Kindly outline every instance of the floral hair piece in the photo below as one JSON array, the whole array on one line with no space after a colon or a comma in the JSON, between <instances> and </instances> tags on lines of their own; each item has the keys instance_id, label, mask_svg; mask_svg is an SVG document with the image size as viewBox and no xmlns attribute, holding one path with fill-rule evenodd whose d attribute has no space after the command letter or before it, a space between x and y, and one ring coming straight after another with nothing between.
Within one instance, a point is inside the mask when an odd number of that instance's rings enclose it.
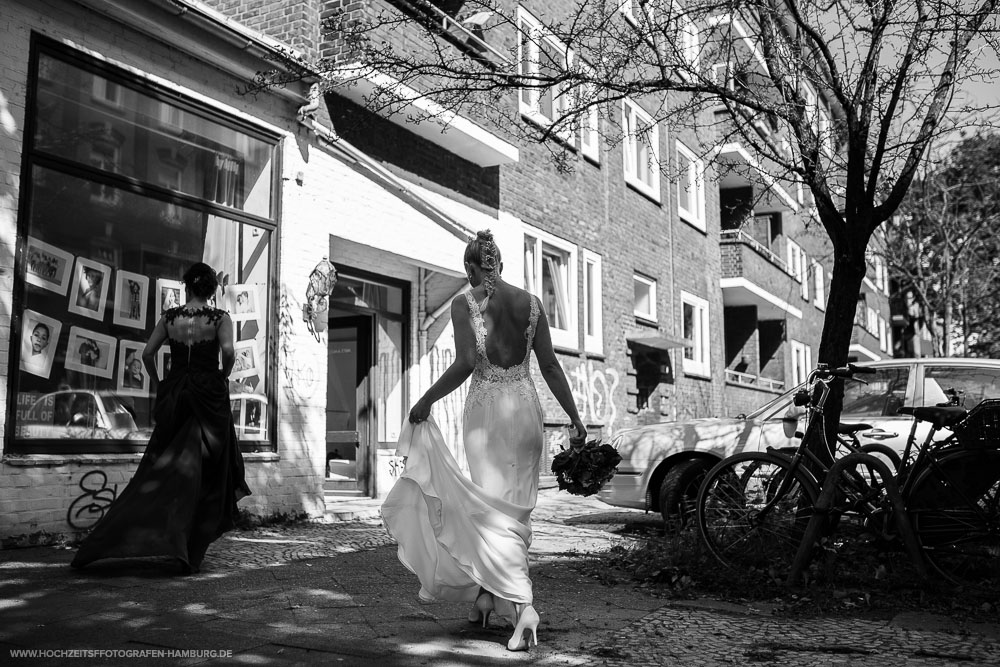
<instances>
[{"instance_id":1,"label":"floral hair piece","mask_svg":"<svg viewBox=\"0 0 1000 667\"><path fill-rule=\"evenodd\" d=\"M492 296L496 289L496 283L499 264L499 252L490 230L485 230L477 233L476 239L479 243L480 255L480 265L484 273L483 280L486 293L488 297Z\"/></svg>"}]
</instances>

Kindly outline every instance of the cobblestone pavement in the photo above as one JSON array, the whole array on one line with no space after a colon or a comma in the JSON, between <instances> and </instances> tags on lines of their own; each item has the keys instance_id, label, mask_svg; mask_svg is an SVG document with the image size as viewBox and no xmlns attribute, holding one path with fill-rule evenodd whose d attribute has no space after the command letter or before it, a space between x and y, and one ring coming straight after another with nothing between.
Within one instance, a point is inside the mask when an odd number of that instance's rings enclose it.
<instances>
[{"instance_id":1,"label":"cobblestone pavement","mask_svg":"<svg viewBox=\"0 0 1000 667\"><path fill-rule=\"evenodd\" d=\"M0 665L14 650L43 649L51 653L23 662L32 665L134 665L145 661L120 652L94 660L71 661L50 651L90 649L118 651L226 649L226 657L206 655L158 661L162 664L193 664L434 666L513 664L561 665L856 666L862 667L1000 665L1000 627L959 626L948 618L906 613L886 622L836 618L797 620L771 616L766 609L709 600L665 602L624 585L606 586L571 567L582 555L628 540L607 530L631 521L657 521L638 512L623 512L592 499L582 499L544 490L535 513L531 557L541 644L522 654L505 650L510 628L495 619L486 630L466 621L467 605L445 603L421 604L416 601L416 580L395 558L395 547L378 518L376 501L339 508L351 521L284 525L230 533L212 545L200 575L180 578L154 564L91 567L77 573L67 567L73 551L48 547L0 551Z\"/></svg>"}]
</instances>

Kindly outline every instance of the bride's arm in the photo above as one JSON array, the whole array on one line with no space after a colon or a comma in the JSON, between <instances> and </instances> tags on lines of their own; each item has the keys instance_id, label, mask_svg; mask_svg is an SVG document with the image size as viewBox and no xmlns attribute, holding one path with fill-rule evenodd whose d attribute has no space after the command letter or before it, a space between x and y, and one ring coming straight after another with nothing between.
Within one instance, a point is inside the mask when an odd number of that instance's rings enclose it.
<instances>
[{"instance_id":1,"label":"bride's arm","mask_svg":"<svg viewBox=\"0 0 1000 667\"><path fill-rule=\"evenodd\" d=\"M456 348L456 358L440 377L417 402L410 411L409 420L414 423L426 420L433 404L459 387L470 375L475 367L476 355L476 342L468 304L464 295L454 299L451 305L451 312Z\"/></svg>"},{"instance_id":2,"label":"bride's arm","mask_svg":"<svg viewBox=\"0 0 1000 667\"><path fill-rule=\"evenodd\" d=\"M546 316L544 310L540 310L533 346L541 373L548 387L570 419L577 432L574 441L586 440L587 430L580 417L567 379L563 370L556 357L551 340L551 336Z\"/></svg>"}]
</instances>

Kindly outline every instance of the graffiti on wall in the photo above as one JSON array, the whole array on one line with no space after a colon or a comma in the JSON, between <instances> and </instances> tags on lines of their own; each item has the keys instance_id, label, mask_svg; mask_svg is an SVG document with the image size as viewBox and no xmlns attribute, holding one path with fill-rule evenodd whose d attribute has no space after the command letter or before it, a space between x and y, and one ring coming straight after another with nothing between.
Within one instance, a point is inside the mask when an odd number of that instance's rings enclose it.
<instances>
[{"instance_id":1,"label":"graffiti on wall","mask_svg":"<svg viewBox=\"0 0 1000 667\"><path fill-rule=\"evenodd\" d=\"M450 446L460 469L464 470L468 468L463 447L455 445L462 442L463 418L464 406L468 391L468 382L437 402L432 409L432 413L439 426L446 444ZM435 346L430 351L428 355L430 366L430 379L431 383L435 382L454 361L454 350Z\"/></svg>"},{"instance_id":2,"label":"graffiti on wall","mask_svg":"<svg viewBox=\"0 0 1000 667\"><path fill-rule=\"evenodd\" d=\"M73 529L85 529L91 527L104 516L107 509L117 496L118 486L108 487L107 482L107 476L103 470L93 470L83 475L78 486L85 492L78 497L70 504L67 514L67 522Z\"/></svg>"},{"instance_id":3,"label":"graffiti on wall","mask_svg":"<svg viewBox=\"0 0 1000 667\"><path fill-rule=\"evenodd\" d=\"M606 432L612 432L617 419L617 410L614 399L620 380L619 372L613 368L596 368L592 359L585 362L578 362L575 367L564 364L566 375L570 383L575 402L584 422L591 424L602 423Z\"/></svg>"},{"instance_id":4,"label":"graffiti on wall","mask_svg":"<svg viewBox=\"0 0 1000 667\"><path fill-rule=\"evenodd\" d=\"M279 309L278 335L282 362L281 367L285 376L286 384L286 391L290 392L300 399L312 398L320 388L319 373L312 358L294 354L294 331L296 319L294 315L302 310L298 303L293 303L292 299L283 288L280 298Z\"/></svg>"}]
</instances>

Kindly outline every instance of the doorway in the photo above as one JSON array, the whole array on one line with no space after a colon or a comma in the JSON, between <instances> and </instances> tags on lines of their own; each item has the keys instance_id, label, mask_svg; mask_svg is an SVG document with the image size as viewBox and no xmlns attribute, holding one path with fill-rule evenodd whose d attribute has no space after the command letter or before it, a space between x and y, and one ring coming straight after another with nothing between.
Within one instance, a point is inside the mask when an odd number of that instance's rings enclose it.
<instances>
[{"instance_id":1,"label":"doorway","mask_svg":"<svg viewBox=\"0 0 1000 667\"><path fill-rule=\"evenodd\" d=\"M330 317L328 333L328 376L326 422L326 491L345 495L368 496L370 492L371 460L370 424L373 416L371 390L374 362L373 315L353 315L344 317Z\"/></svg>"}]
</instances>

